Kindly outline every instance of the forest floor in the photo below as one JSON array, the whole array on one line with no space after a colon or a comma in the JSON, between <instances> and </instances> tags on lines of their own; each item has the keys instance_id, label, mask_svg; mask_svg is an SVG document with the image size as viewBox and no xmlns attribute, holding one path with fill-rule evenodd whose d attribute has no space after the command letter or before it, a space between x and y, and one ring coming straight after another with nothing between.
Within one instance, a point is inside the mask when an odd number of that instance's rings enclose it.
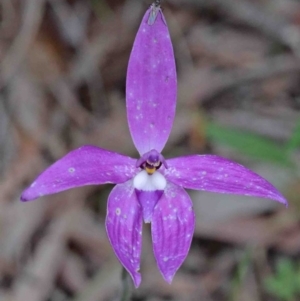
<instances>
[{"instance_id":1,"label":"forest floor","mask_svg":"<svg viewBox=\"0 0 300 301\"><path fill-rule=\"evenodd\" d=\"M131 290L131 300L140 301L180 300L189 301L300 301L300 31L300 0L164 0L162 6L169 28L175 52L178 75L178 104L173 130L163 154L166 158L187 154L215 154L238 162L250 168L267 179L283 193L290 203L288 209L273 201L256 198L191 191L197 222L193 242L187 258L170 285L160 275L152 254L150 230L148 224L143 227L143 249L141 269L143 280L140 288ZM104 225L107 197L112 187L108 185L79 188L25 203L20 202L20 193L45 168L71 150L85 144L92 144L137 158L127 125L125 99L126 69L134 38L143 14L152 2L142 0L0 0L0 53L0 300L21 301L89 301L124 300L124 282L121 278L121 266L114 254L107 238Z\"/></svg>"}]
</instances>

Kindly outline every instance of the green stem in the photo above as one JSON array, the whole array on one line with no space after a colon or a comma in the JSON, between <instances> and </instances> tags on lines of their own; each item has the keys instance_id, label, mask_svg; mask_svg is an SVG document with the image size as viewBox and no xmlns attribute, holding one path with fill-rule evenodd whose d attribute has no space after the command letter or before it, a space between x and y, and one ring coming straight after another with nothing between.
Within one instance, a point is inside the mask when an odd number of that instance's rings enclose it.
<instances>
[{"instance_id":1,"label":"green stem","mask_svg":"<svg viewBox=\"0 0 300 301\"><path fill-rule=\"evenodd\" d=\"M131 300L132 292L132 285L131 280L128 273L124 267L122 269L121 275L122 285L122 289L121 294L120 301L129 301Z\"/></svg>"}]
</instances>

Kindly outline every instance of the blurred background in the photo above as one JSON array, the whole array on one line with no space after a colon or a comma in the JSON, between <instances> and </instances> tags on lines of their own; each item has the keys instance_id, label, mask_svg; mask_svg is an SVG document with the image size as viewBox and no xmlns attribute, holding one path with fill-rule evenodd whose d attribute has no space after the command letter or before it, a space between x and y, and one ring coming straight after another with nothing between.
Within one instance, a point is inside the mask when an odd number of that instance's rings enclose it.
<instances>
[{"instance_id":1,"label":"blurred background","mask_svg":"<svg viewBox=\"0 0 300 301\"><path fill-rule=\"evenodd\" d=\"M176 117L171 136L163 153L166 158L184 154L209 153L223 156L241 163L265 177L285 195L289 202L289 208L264 199L199 192L191 192L197 219L196 231L188 257L170 285L164 282L153 259L149 227L144 225L141 287L133 292L131 300L139 301L181 300L224 301L300 301L300 4L298 0L164 0L162 5L172 38L177 63L179 92ZM61 301L68 300L87 301L122 300L121 266L113 253L106 236L104 225L107 198L112 185L79 188L26 203L19 202L20 193L46 167L71 150L85 144L92 144L132 156L137 156L128 130L125 106L125 85L127 64L133 41L142 17L152 0L0 0L0 300Z\"/></svg>"}]
</instances>

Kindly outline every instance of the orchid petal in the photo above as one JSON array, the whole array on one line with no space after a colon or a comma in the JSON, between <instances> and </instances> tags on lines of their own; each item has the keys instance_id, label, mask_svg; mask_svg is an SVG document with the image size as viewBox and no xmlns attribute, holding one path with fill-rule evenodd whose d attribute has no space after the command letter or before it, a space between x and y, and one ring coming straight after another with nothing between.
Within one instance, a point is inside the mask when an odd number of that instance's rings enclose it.
<instances>
[{"instance_id":1,"label":"orchid petal","mask_svg":"<svg viewBox=\"0 0 300 301\"><path fill-rule=\"evenodd\" d=\"M137 200L131 180L125 183L116 185L110 194L108 200L106 222L106 230L111 244L117 257L131 276L136 287L138 287L141 281L141 276L139 272L140 266L140 261L142 238L142 213L141 208Z\"/></svg>"},{"instance_id":2,"label":"orchid petal","mask_svg":"<svg viewBox=\"0 0 300 301\"><path fill-rule=\"evenodd\" d=\"M187 255L191 244L195 226L195 217L192 206L192 202L186 191L183 188L168 182L164 194L158 202L153 213L151 227L154 254L160 271L166 281L170 283L179 267L180 267Z\"/></svg>"},{"instance_id":3,"label":"orchid petal","mask_svg":"<svg viewBox=\"0 0 300 301\"><path fill-rule=\"evenodd\" d=\"M150 175L144 170L142 170L134 177L133 181L133 185L139 202L142 208L144 221L147 223L151 222L153 210L163 193L167 183L165 178L161 173L157 171Z\"/></svg>"},{"instance_id":4,"label":"orchid petal","mask_svg":"<svg viewBox=\"0 0 300 301\"><path fill-rule=\"evenodd\" d=\"M158 10L156 19L152 25L147 24L151 11L151 7L146 13L143 19L135 39L129 62L127 73L126 96L127 114L130 132L134 143L141 156L154 148L160 153L169 137L175 115L177 88L176 68L175 63L173 49L167 25L161 10Z\"/></svg>"},{"instance_id":5,"label":"orchid petal","mask_svg":"<svg viewBox=\"0 0 300 301\"><path fill-rule=\"evenodd\" d=\"M287 201L275 187L266 180L254 172L239 164L218 156L210 155L190 155L192 156L181 157L167 160L168 167L165 171L165 176L169 181L186 188L221 193L241 194L242 195L266 198L275 200L286 205L287 207Z\"/></svg>"},{"instance_id":6,"label":"orchid petal","mask_svg":"<svg viewBox=\"0 0 300 301\"><path fill-rule=\"evenodd\" d=\"M140 190L136 190L136 192L137 198L142 208L144 222L146 223L150 223L152 219L153 210L163 193L163 190L147 191Z\"/></svg>"},{"instance_id":7,"label":"orchid petal","mask_svg":"<svg viewBox=\"0 0 300 301\"><path fill-rule=\"evenodd\" d=\"M100 184L109 183L122 183L132 178L135 174L137 170L135 167L136 160L129 157L93 146L83 146L73 151L72 151L45 170L23 193L21 197L21 201L28 201L46 195L55 193L79 186Z\"/></svg>"}]
</instances>

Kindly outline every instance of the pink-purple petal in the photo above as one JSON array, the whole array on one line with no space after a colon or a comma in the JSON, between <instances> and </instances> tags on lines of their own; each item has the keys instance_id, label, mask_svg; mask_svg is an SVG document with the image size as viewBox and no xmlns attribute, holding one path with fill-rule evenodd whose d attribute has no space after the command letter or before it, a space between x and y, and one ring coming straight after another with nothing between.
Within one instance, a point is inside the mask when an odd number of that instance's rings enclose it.
<instances>
[{"instance_id":1,"label":"pink-purple petal","mask_svg":"<svg viewBox=\"0 0 300 301\"><path fill-rule=\"evenodd\" d=\"M181 157L167 160L168 166L169 168L165 170L165 176L169 181L186 188L221 193L228 193L272 199L284 204L287 206L287 201L275 187L262 177L243 166L239 164L221 157L212 155L190 155L192 156Z\"/></svg>"},{"instance_id":2,"label":"pink-purple petal","mask_svg":"<svg viewBox=\"0 0 300 301\"><path fill-rule=\"evenodd\" d=\"M73 151L72 151L49 167L22 193L21 198L22 201L28 201L46 195L55 193L79 186L100 184L109 183L122 183L132 178L135 174L137 170L135 166L136 160L126 156L110 151L105 150L94 146L83 146Z\"/></svg>"},{"instance_id":3,"label":"pink-purple petal","mask_svg":"<svg viewBox=\"0 0 300 301\"><path fill-rule=\"evenodd\" d=\"M152 219L153 210L163 193L163 190L148 191L138 190L136 188L135 193L136 191L137 198L141 206L143 214L143 218L145 223L150 223Z\"/></svg>"},{"instance_id":4,"label":"pink-purple petal","mask_svg":"<svg viewBox=\"0 0 300 301\"><path fill-rule=\"evenodd\" d=\"M126 102L129 127L134 144L141 155L153 149L161 152L169 136L172 126L175 113L177 90L177 86L176 69L172 44L167 26L163 14L159 8L155 23L149 26L148 21L151 9L148 9L143 19L135 39L129 62L127 73L126 94Z\"/></svg>"},{"instance_id":5,"label":"pink-purple petal","mask_svg":"<svg viewBox=\"0 0 300 301\"><path fill-rule=\"evenodd\" d=\"M142 240L142 213L141 208L138 202L132 184L132 180L125 183L116 185L110 194L108 200L106 222L106 230L111 244L117 257L131 276L136 287L140 286L141 276L139 272Z\"/></svg>"},{"instance_id":6,"label":"pink-purple petal","mask_svg":"<svg viewBox=\"0 0 300 301\"><path fill-rule=\"evenodd\" d=\"M195 223L195 217L190 197L184 189L171 183L168 183L166 188L164 194L158 202L153 213L151 226L153 246L154 253L158 267L165 280L170 283L179 267L180 267L187 255L190 247L194 231Z\"/></svg>"}]
</instances>

